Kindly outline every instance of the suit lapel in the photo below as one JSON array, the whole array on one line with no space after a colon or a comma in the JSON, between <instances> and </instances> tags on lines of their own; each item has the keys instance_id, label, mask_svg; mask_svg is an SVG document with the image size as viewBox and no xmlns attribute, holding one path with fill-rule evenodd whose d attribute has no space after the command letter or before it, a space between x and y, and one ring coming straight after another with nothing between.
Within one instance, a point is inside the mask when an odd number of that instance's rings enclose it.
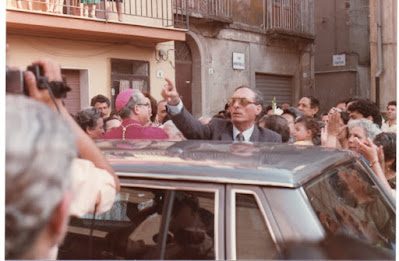
<instances>
[{"instance_id":1,"label":"suit lapel","mask_svg":"<svg viewBox=\"0 0 399 261\"><path fill-rule=\"evenodd\" d=\"M226 125L225 129L224 130L221 134L221 140L224 140L229 141L234 140L233 137L233 126L231 122L228 122Z\"/></svg>"},{"instance_id":2,"label":"suit lapel","mask_svg":"<svg viewBox=\"0 0 399 261\"><path fill-rule=\"evenodd\" d=\"M251 134L250 140L251 142L255 142L259 140L259 130L256 125L257 124L255 124L252 135Z\"/></svg>"}]
</instances>

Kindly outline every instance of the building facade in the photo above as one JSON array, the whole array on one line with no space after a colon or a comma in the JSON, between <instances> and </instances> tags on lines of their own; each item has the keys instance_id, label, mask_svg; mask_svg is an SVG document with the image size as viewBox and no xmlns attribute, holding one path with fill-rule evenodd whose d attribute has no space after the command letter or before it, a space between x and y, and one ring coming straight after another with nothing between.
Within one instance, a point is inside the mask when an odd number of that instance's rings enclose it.
<instances>
[{"instance_id":1,"label":"building facade","mask_svg":"<svg viewBox=\"0 0 399 261\"><path fill-rule=\"evenodd\" d=\"M226 1L222 0L182 0L176 2L178 11L180 7L187 9L188 16L181 19L184 24L188 24L188 31L185 44L177 42L175 51L176 61L176 84L186 106L196 116L206 115L211 116L223 109L228 98L236 87L244 85L259 89L263 94L267 105L271 104L272 98L276 97L277 103L287 102L294 105L299 97L305 93L314 93L314 66L312 45L314 37L313 6L313 0L255 0L251 1L237 0Z\"/></svg>"},{"instance_id":2,"label":"building facade","mask_svg":"<svg viewBox=\"0 0 399 261\"><path fill-rule=\"evenodd\" d=\"M325 112L339 101L352 97L368 98L376 102L383 112L388 101L396 99L396 1L362 0L332 0L330 1L315 1L315 24L316 34L314 51L315 67L315 96L322 101L321 111Z\"/></svg>"},{"instance_id":3,"label":"building facade","mask_svg":"<svg viewBox=\"0 0 399 261\"><path fill-rule=\"evenodd\" d=\"M65 101L67 107L72 114L88 106L92 97L98 94L102 94L114 100L119 91L128 88L137 88L152 94L156 99L160 99L161 89L165 83L164 76L174 81L175 75L174 45L174 41L185 41L185 29L178 29L174 27L173 18L173 6L171 0L124 0L119 9L119 17L115 1L99 2L93 12L93 6L80 4L76 1L53 1L7 0L6 20L7 24L7 41L9 48L7 59L7 65L25 68L35 60L49 58L59 63L68 83L72 88Z\"/></svg>"},{"instance_id":4,"label":"building facade","mask_svg":"<svg viewBox=\"0 0 399 261\"><path fill-rule=\"evenodd\" d=\"M386 106L389 101L396 100L397 94L396 80L397 64L397 0L370 0L370 55L371 59L370 78L370 98L376 102L382 111L386 111Z\"/></svg>"}]
</instances>

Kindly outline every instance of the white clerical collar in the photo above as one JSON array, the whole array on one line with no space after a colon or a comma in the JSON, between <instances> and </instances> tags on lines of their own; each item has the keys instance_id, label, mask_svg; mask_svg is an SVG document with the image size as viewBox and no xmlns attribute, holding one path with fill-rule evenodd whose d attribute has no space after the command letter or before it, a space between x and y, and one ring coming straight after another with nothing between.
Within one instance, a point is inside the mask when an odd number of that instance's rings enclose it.
<instances>
[{"instance_id":1,"label":"white clerical collar","mask_svg":"<svg viewBox=\"0 0 399 261\"><path fill-rule=\"evenodd\" d=\"M251 126L251 127L247 129L243 132L242 133L243 137L244 135L244 140L247 142L249 142L254 129L254 125ZM233 124L233 138L235 142L238 139L236 138L239 133L241 133Z\"/></svg>"}]
</instances>

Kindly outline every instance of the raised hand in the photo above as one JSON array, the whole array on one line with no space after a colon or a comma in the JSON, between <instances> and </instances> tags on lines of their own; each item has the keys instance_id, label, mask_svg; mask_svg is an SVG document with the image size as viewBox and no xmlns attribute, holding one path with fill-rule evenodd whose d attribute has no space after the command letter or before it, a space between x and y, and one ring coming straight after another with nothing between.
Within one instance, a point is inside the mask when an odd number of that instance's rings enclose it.
<instances>
[{"instance_id":1,"label":"raised hand","mask_svg":"<svg viewBox=\"0 0 399 261\"><path fill-rule=\"evenodd\" d=\"M180 98L175 86L174 85L170 79L166 78L165 79L166 83L167 82L164 86L161 93L162 97L166 100L169 105L176 105L180 102Z\"/></svg>"}]
</instances>

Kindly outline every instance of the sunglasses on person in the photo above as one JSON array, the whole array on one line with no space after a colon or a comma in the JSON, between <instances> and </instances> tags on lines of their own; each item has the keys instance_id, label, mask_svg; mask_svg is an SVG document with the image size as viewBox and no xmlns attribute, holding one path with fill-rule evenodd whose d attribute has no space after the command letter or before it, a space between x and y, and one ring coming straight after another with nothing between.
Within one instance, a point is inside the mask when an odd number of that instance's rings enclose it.
<instances>
[{"instance_id":1,"label":"sunglasses on person","mask_svg":"<svg viewBox=\"0 0 399 261\"><path fill-rule=\"evenodd\" d=\"M241 105L245 107L249 105L250 104L258 104L255 102L251 101L246 98L237 98L231 97L233 98L229 98L228 103L229 106L231 106L237 102Z\"/></svg>"}]
</instances>

